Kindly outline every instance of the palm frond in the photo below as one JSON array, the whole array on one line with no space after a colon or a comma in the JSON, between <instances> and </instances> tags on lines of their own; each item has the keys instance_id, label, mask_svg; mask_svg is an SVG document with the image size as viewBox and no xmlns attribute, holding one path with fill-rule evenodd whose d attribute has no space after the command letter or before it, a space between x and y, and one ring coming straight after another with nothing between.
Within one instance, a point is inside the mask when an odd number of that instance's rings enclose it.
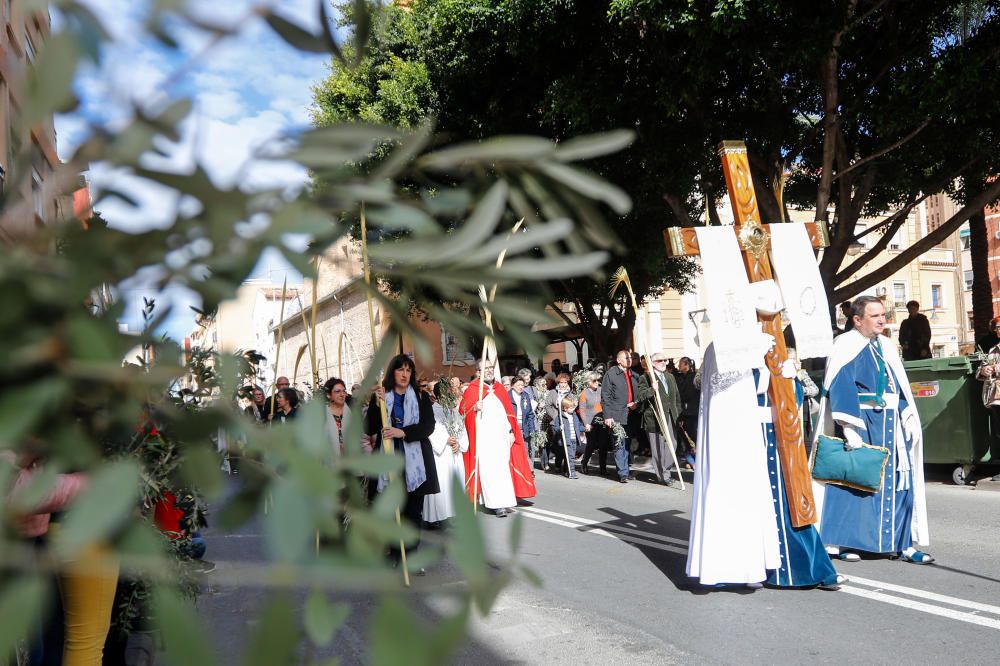
<instances>
[{"instance_id":1,"label":"palm frond","mask_svg":"<svg viewBox=\"0 0 1000 666\"><path fill-rule=\"evenodd\" d=\"M624 266L621 266L613 275L610 283L609 296L613 298L619 288L624 284L630 293L631 291L631 286L627 272Z\"/></svg>"}]
</instances>

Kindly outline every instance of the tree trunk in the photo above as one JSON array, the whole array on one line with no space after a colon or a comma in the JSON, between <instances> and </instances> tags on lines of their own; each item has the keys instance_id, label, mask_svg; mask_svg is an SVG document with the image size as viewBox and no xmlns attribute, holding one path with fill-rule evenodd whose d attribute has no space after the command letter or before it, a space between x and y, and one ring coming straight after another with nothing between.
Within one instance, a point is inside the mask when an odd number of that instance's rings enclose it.
<instances>
[{"instance_id":1,"label":"tree trunk","mask_svg":"<svg viewBox=\"0 0 1000 666\"><path fill-rule=\"evenodd\" d=\"M970 251L973 276L972 291L973 324L975 337L977 340L989 334L989 325L994 315L993 300L988 261L989 240L987 234L987 226L985 220L985 209L979 209L969 218L970 234Z\"/></svg>"}]
</instances>

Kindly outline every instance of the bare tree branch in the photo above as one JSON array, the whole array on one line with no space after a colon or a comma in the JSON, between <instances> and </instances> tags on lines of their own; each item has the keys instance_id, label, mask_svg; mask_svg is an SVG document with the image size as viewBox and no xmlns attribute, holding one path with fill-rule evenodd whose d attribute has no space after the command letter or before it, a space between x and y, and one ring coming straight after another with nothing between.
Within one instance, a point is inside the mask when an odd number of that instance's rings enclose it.
<instances>
[{"instance_id":1,"label":"bare tree branch","mask_svg":"<svg viewBox=\"0 0 1000 666\"><path fill-rule=\"evenodd\" d=\"M664 201L668 204L675 215L681 222L681 227L691 227L696 226L696 222L692 219L683 202L680 198L673 194L665 193L663 196Z\"/></svg>"},{"instance_id":2,"label":"bare tree branch","mask_svg":"<svg viewBox=\"0 0 1000 666\"><path fill-rule=\"evenodd\" d=\"M844 32L849 25L845 25L843 29L834 34L828 51L821 65L821 77L823 85L824 116L822 120L823 132L823 144L820 182L817 190L816 209L815 213L818 221L828 222L828 207L833 183L834 161L839 123L837 111L839 103L839 82L838 53ZM846 15L851 16L856 8L857 0L850 0Z\"/></svg>"},{"instance_id":3,"label":"bare tree branch","mask_svg":"<svg viewBox=\"0 0 1000 666\"><path fill-rule=\"evenodd\" d=\"M889 262L868 274L834 291L831 298L834 303L845 300L889 277L907 264L916 259L946 238L975 213L1000 196L1000 178L968 202L965 206L937 228L902 252Z\"/></svg>"},{"instance_id":4,"label":"bare tree branch","mask_svg":"<svg viewBox=\"0 0 1000 666\"><path fill-rule=\"evenodd\" d=\"M858 257L842 270L833 278L834 284L839 284L854 274L882 252L888 245L894 235L903 224L905 224L909 212L913 207L912 205L905 208L890 218L894 221L886 228L885 232L873 247Z\"/></svg>"},{"instance_id":5,"label":"bare tree branch","mask_svg":"<svg viewBox=\"0 0 1000 666\"><path fill-rule=\"evenodd\" d=\"M840 171L833 177L835 181L850 172L897 149L912 139L930 124L931 119L927 118L911 132L889 146L863 158L851 164L846 168Z\"/></svg>"}]
</instances>

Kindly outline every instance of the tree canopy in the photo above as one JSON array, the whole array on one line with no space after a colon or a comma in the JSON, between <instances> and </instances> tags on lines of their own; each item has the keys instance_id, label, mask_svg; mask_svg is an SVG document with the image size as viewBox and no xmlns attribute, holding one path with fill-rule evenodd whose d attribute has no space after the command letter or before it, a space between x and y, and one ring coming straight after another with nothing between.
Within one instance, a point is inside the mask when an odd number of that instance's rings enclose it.
<instances>
[{"instance_id":1,"label":"tree canopy","mask_svg":"<svg viewBox=\"0 0 1000 666\"><path fill-rule=\"evenodd\" d=\"M1000 169L1000 120L994 100L999 92L1000 19L995 2L975 2L976 30L968 35L968 6L942 0L832 0L798 5L774 1L690 3L686 0L616 0L600 3L465 0L419 0L387 7L375 25L366 64L353 73L338 67L316 90L316 121L361 117L405 125L431 115L444 135L472 139L495 133L540 133L558 140L573 134L619 128L633 129L638 137L630 149L600 161L595 170L630 192L634 210L615 225L626 247L622 258L642 299L669 285L684 288L691 268L666 258L661 232L665 226L702 224L706 215L717 221L716 207L726 190L715 149L721 139L746 140L763 218L774 222L782 218L774 185L787 173L784 206L812 209L830 226L831 246L823 252L820 268L832 299L843 300L879 282L935 245L1000 193L1000 182L986 179ZM875 271L864 272L923 197L946 190L961 204L959 213ZM583 279L555 285L555 297L610 310L594 319L592 331L606 336L605 321L631 330L627 309L608 302L602 285ZM882 237L866 252L845 262L862 216L885 216L874 232Z\"/></svg>"}]
</instances>

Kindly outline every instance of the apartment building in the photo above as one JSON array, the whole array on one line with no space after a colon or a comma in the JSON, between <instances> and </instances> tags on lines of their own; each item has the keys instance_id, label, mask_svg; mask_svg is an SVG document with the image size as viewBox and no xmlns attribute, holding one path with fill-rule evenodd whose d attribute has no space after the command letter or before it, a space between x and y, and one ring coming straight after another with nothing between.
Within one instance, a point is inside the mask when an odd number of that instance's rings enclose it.
<instances>
[{"instance_id":1,"label":"apartment building","mask_svg":"<svg viewBox=\"0 0 1000 666\"><path fill-rule=\"evenodd\" d=\"M48 12L23 12L24 3L4 0L0 2L0 23L4 28L0 37L0 185L11 195L10 188L16 188L22 204L0 220L0 242L7 243L30 234L48 221L72 214L70 209L63 210L65 198L59 196L51 176L59 162L56 149L56 136L52 117L46 118L30 127L21 127L20 114L25 104L26 75L51 29ZM12 173L17 157L25 152L28 159L25 168L31 175Z\"/></svg>"}]
</instances>

